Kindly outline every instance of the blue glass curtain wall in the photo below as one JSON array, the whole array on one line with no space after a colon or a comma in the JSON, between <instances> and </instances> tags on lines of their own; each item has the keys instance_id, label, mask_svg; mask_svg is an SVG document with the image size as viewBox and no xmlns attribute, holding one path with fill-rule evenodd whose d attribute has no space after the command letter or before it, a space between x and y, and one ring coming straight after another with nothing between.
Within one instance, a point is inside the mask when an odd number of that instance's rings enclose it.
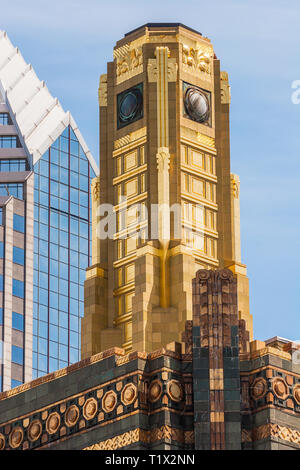
<instances>
[{"instance_id":1,"label":"blue glass curtain wall","mask_svg":"<svg viewBox=\"0 0 300 470\"><path fill-rule=\"evenodd\" d=\"M91 261L91 201L90 188L91 180L95 175L72 129L68 127L34 166L34 206L34 319L33 356L33 379L80 360L80 320L84 312L84 290L85 270Z\"/></svg>"}]
</instances>

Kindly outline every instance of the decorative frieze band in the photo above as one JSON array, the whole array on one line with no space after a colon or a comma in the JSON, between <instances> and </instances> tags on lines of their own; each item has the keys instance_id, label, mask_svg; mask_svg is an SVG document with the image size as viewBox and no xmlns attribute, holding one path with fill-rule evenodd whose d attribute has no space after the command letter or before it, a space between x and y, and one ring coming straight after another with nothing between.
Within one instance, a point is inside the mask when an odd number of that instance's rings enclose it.
<instances>
[{"instance_id":1,"label":"decorative frieze band","mask_svg":"<svg viewBox=\"0 0 300 470\"><path fill-rule=\"evenodd\" d=\"M166 425L159 428L149 431L138 428L135 429L114 437L85 448L82 450L116 450L140 442L147 444L149 444L160 440L169 441L167 442L176 441L180 443L192 445L194 442L194 431L183 431Z\"/></svg>"},{"instance_id":2,"label":"decorative frieze band","mask_svg":"<svg viewBox=\"0 0 300 470\"><path fill-rule=\"evenodd\" d=\"M151 375L147 374L141 375L137 372L125 375L82 392L55 403L52 403L41 409L35 410L27 414L4 423L0 427L0 450L9 449L20 449L24 450L43 447L45 445L55 444L57 440L71 437L70 433L74 436L83 429L88 429L97 426L105 426L106 422L114 422L125 419L134 414L141 412L154 402L161 406L167 406L175 413L182 409L185 400L184 387L180 380L162 370L160 374L161 379L153 381ZM138 356L147 359L148 355L141 353L130 353L125 359L133 358ZM165 438L171 438L172 431L168 430ZM155 430L151 433L159 433L159 430ZM165 437L157 437L157 440Z\"/></svg>"},{"instance_id":3,"label":"decorative frieze band","mask_svg":"<svg viewBox=\"0 0 300 470\"><path fill-rule=\"evenodd\" d=\"M142 43L141 39L139 39L130 43L120 47L114 50L114 58L116 61L116 80L117 84L119 84L143 72L143 58Z\"/></svg>"},{"instance_id":4,"label":"decorative frieze band","mask_svg":"<svg viewBox=\"0 0 300 470\"><path fill-rule=\"evenodd\" d=\"M200 43L196 43L192 45L183 44L182 51L182 67L183 71L197 75L202 79L207 81L211 81L212 72L213 68L213 60L214 54L212 46L208 46Z\"/></svg>"},{"instance_id":5,"label":"decorative frieze band","mask_svg":"<svg viewBox=\"0 0 300 470\"><path fill-rule=\"evenodd\" d=\"M300 445L300 431L289 427L273 423L269 423L260 426L251 430L247 430L243 429L242 434L242 442L252 442L272 438L280 439L288 442Z\"/></svg>"}]
</instances>

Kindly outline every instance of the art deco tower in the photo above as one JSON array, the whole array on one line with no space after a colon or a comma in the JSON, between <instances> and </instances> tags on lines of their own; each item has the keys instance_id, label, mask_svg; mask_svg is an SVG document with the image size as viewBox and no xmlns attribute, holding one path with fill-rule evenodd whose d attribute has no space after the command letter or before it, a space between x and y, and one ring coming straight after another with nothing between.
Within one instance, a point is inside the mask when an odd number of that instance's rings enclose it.
<instances>
[{"instance_id":1,"label":"art deco tower","mask_svg":"<svg viewBox=\"0 0 300 470\"><path fill-rule=\"evenodd\" d=\"M114 47L114 61L107 64L107 74L100 77L99 95L100 117L100 176L92 182L93 206L93 235L92 266L88 267L85 285L85 313L82 323L82 358L114 346L120 346L127 350L153 351L173 341L180 341L187 320L192 318L192 281L198 269L230 268L236 276L238 284L238 308L240 317L246 320L247 327L252 336L252 318L249 312L249 291L245 265L241 264L239 198L239 178L230 172L229 118L230 92L227 73L220 71L220 64L209 39L182 24L169 23L165 24L147 24L125 35ZM108 220L110 228L116 219L113 237L104 238L101 234L101 216L105 215L105 204L114 206Z\"/></svg>"}]
</instances>

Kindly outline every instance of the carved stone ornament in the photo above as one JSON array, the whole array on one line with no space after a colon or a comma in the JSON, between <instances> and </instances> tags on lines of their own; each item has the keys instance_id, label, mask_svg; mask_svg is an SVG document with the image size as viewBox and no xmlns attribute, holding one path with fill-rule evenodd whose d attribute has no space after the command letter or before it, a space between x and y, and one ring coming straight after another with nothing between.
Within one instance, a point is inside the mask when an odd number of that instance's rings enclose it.
<instances>
[{"instance_id":1,"label":"carved stone ornament","mask_svg":"<svg viewBox=\"0 0 300 470\"><path fill-rule=\"evenodd\" d=\"M168 69L167 73L168 77L168 82L175 82L177 78L177 74L178 66L175 58L169 58L168 61Z\"/></svg>"},{"instance_id":2,"label":"carved stone ornament","mask_svg":"<svg viewBox=\"0 0 300 470\"><path fill-rule=\"evenodd\" d=\"M264 397L267 391L267 383L265 379L261 377L257 378L256 378L251 386L251 395L254 400L258 400Z\"/></svg>"},{"instance_id":3,"label":"carved stone ornament","mask_svg":"<svg viewBox=\"0 0 300 470\"><path fill-rule=\"evenodd\" d=\"M148 62L147 68L148 80L151 84L152 81L152 83L157 81L158 71L157 67L157 63L156 59L149 59Z\"/></svg>"},{"instance_id":4,"label":"carved stone ornament","mask_svg":"<svg viewBox=\"0 0 300 470\"><path fill-rule=\"evenodd\" d=\"M272 388L275 394L279 399L284 400L286 399L289 393L289 390L287 385L284 379L280 377L276 377L273 381L272 384Z\"/></svg>"},{"instance_id":5,"label":"carved stone ornament","mask_svg":"<svg viewBox=\"0 0 300 470\"><path fill-rule=\"evenodd\" d=\"M23 440L24 434L23 429L20 427L15 427L11 432L9 436L9 444L11 448L15 449L19 447Z\"/></svg>"},{"instance_id":6,"label":"carved stone ornament","mask_svg":"<svg viewBox=\"0 0 300 470\"><path fill-rule=\"evenodd\" d=\"M107 106L107 74L104 74L100 76L99 87L98 92L99 106Z\"/></svg>"},{"instance_id":7,"label":"carved stone ornament","mask_svg":"<svg viewBox=\"0 0 300 470\"><path fill-rule=\"evenodd\" d=\"M147 68L148 80L150 83L157 82L158 77L157 60L155 59L149 59L148 62ZM175 82L177 78L178 65L175 58L168 58L168 62L167 75L168 82Z\"/></svg>"},{"instance_id":8,"label":"carved stone ornament","mask_svg":"<svg viewBox=\"0 0 300 470\"><path fill-rule=\"evenodd\" d=\"M168 172L169 171L170 161L170 155L168 147L161 147L158 149L158 153L156 154L157 162L157 168L159 172L167 171Z\"/></svg>"},{"instance_id":9,"label":"carved stone ornament","mask_svg":"<svg viewBox=\"0 0 300 470\"><path fill-rule=\"evenodd\" d=\"M225 280L229 279L229 280L233 279L233 275L232 271L231 271L228 269L222 269L218 271L218 272L220 279L224 279Z\"/></svg>"},{"instance_id":10,"label":"carved stone ornament","mask_svg":"<svg viewBox=\"0 0 300 470\"><path fill-rule=\"evenodd\" d=\"M240 188L240 181L238 175L232 174L230 175L231 183L231 191L234 197L234 198L238 199L239 198Z\"/></svg>"},{"instance_id":11,"label":"carved stone ornament","mask_svg":"<svg viewBox=\"0 0 300 470\"><path fill-rule=\"evenodd\" d=\"M150 384L148 392L148 398L151 403L158 401L162 394L162 384L160 380L155 380Z\"/></svg>"},{"instance_id":12,"label":"carved stone ornament","mask_svg":"<svg viewBox=\"0 0 300 470\"><path fill-rule=\"evenodd\" d=\"M99 179L96 178L96 179L92 181L92 196L94 201L98 201L100 197L100 183Z\"/></svg>"},{"instance_id":13,"label":"carved stone ornament","mask_svg":"<svg viewBox=\"0 0 300 470\"><path fill-rule=\"evenodd\" d=\"M28 438L31 442L34 442L39 439L40 436L42 432L42 425L40 421L39 420L35 420L31 423L30 424L27 432Z\"/></svg>"},{"instance_id":14,"label":"carved stone ornament","mask_svg":"<svg viewBox=\"0 0 300 470\"><path fill-rule=\"evenodd\" d=\"M210 270L205 270L201 269L196 272L196 279L201 282L201 281L205 281L211 278L213 282L216 282L218 279L227 280L231 283L234 279L234 276L232 272L228 269Z\"/></svg>"},{"instance_id":15,"label":"carved stone ornament","mask_svg":"<svg viewBox=\"0 0 300 470\"><path fill-rule=\"evenodd\" d=\"M116 70L117 84L118 84L138 74L143 72L143 57L142 46L135 44L135 40L131 43L122 46L114 51L114 57L116 60Z\"/></svg>"},{"instance_id":16,"label":"carved stone ornament","mask_svg":"<svg viewBox=\"0 0 300 470\"><path fill-rule=\"evenodd\" d=\"M230 104L231 98L231 91L228 80L228 73L223 71L220 75L220 79L221 97L221 103L224 104Z\"/></svg>"},{"instance_id":17,"label":"carved stone ornament","mask_svg":"<svg viewBox=\"0 0 300 470\"><path fill-rule=\"evenodd\" d=\"M105 412L109 413L109 412L113 411L116 406L117 402L117 397L114 391L110 391L106 392L102 400L102 406Z\"/></svg>"},{"instance_id":18,"label":"carved stone ornament","mask_svg":"<svg viewBox=\"0 0 300 470\"><path fill-rule=\"evenodd\" d=\"M65 416L65 422L68 427L70 427L74 426L77 422L79 418L79 410L77 406L75 405L71 405L67 410Z\"/></svg>"},{"instance_id":19,"label":"carved stone ornament","mask_svg":"<svg viewBox=\"0 0 300 470\"><path fill-rule=\"evenodd\" d=\"M174 380L170 380L167 385L167 392L172 401L178 402L182 401L183 397L183 389L181 385L178 381Z\"/></svg>"},{"instance_id":20,"label":"carved stone ornament","mask_svg":"<svg viewBox=\"0 0 300 470\"><path fill-rule=\"evenodd\" d=\"M46 423L46 431L51 435L57 432L60 426L61 420L59 413L55 412L52 412L48 417Z\"/></svg>"},{"instance_id":21,"label":"carved stone ornament","mask_svg":"<svg viewBox=\"0 0 300 470\"><path fill-rule=\"evenodd\" d=\"M183 69L188 72L192 71L193 72L199 74L210 76L212 72L211 67L212 67L213 49L203 46L197 43L194 48L187 45L183 45L182 52L182 61Z\"/></svg>"},{"instance_id":22,"label":"carved stone ornament","mask_svg":"<svg viewBox=\"0 0 300 470\"><path fill-rule=\"evenodd\" d=\"M126 385L125 386L122 391L121 396L121 400L124 405L127 406L133 403L135 400L137 396L137 390L135 385L131 383Z\"/></svg>"},{"instance_id":23,"label":"carved stone ornament","mask_svg":"<svg viewBox=\"0 0 300 470\"><path fill-rule=\"evenodd\" d=\"M98 410L98 403L96 399L92 397L88 399L87 399L83 407L83 415L86 420L90 420L94 418Z\"/></svg>"}]
</instances>

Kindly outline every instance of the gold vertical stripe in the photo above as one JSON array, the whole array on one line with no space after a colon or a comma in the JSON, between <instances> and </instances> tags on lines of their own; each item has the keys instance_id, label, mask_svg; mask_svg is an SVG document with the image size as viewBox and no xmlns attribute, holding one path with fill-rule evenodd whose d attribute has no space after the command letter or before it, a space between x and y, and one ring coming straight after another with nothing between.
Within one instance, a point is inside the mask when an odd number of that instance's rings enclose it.
<instances>
[{"instance_id":1,"label":"gold vertical stripe","mask_svg":"<svg viewBox=\"0 0 300 470\"><path fill-rule=\"evenodd\" d=\"M166 47L164 50L164 100L165 98L164 107L165 114L164 119L165 140L164 146L168 147L169 143L168 142L168 72L168 51Z\"/></svg>"},{"instance_id":2,"label":"gold vertical stripe","mask_svg":"<svg viewBox=\"0 0 300 470\"><path fill-rule=\"evenodd\" d=\"M164 47L157 47L156 51L157 67L157 116L158 144L158 148L163 147L168 147L169 141L168 116L168 48Z\"/></svg>"}]
</instances>

